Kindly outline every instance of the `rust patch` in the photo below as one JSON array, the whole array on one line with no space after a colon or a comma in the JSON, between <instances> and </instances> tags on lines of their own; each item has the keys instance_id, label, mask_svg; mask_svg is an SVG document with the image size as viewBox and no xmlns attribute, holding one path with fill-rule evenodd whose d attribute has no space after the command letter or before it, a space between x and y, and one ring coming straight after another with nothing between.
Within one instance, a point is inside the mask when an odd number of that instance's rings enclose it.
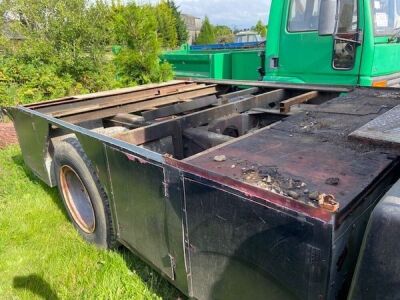
<instances>
[{"instance_id":1,"label":"rust patch","mask_svg":"<svg viewBox=\"0 0 400 300\"><path fill-rule=\"evenodd\" d=\"M318 202L320 206L320 207L332 212L336 212L339 210L339 206L340 206L338 202L336 202L335 197L332 195L320 194L318 198Z\"/></svg>"},{"instance_id":2,"label":"rust patch","mask_svg":"<svg viewBox=\"0 0 400 300\"><path fill-rule=\"evenodd\" d=\"M238 191L244 194L245 196L257 198L277 206L294 212L303 214L312 218L320 220L324 222L330 222L332 218L332 214L328 211L319 207L311 206L295 200L252 185L233 179L229 177L220 175L189 164L188 163L176 160L169 156L165 156L165 163L169 165L180 169L184 171L221 184Z\"/></svg>"},{"instance_id":3,"label":"rust patch","mask_svg":"<svg viewBox=\"0 0 400 300\"><path fill-rule=\"evenodd\" d=\"M146 164L149 163L145 160L141 158L131 154L125 153L124 153L129 160L131 161L138 162L142 164Z\"/></svg>"}]
</instances>

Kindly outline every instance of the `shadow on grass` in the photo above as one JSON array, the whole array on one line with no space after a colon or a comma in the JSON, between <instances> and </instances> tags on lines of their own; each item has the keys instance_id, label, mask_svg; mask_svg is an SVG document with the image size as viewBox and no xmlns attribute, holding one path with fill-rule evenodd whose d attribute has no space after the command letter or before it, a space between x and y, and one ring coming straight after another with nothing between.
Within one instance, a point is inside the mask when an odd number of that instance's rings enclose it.
<instances>
[{"instance_id":1,"label":"shadow on grass","mask_svg":"<svg viewBox=\"0 0 400 300\"><path fill-rule=\"evenodd\" d=\"M16 289L23 289L28 290L37 296L47 300L55 300L59 299L56 293L46 281L41 277L36 274L31 274L27 276L18 276L14 277L13 282L13 287Z\"/></svg>"},{"instance_id":2,"label":"shadow on grass","mask_svg":"<svg viewBox=\"0 0 400 300\"><path fill-rule=\"evenodd\" d=\"M164 299L186 299L176 288L133 253L125 247L121 246L116 250L124 259L128 268L133 272L135 272L146 284L151 292ZM34 174L25 164L22 155L20 154L12 157L15 164L21 167L25 171L26 175L32 183L39 184L57 206L67 220L69 220L69 217L64 205L56 188L51 188L34 175ZM26 277L16 277L14 280L14 288L17 279L21 286L22 279L32 277L37 275L31 275ZM30 284L29 286L33 287L37 284ZM44 298L47 299L58 299L56 298ZM35 282L34 278L30 279ZM24 282L28 284L28 281Z\"/></svg>"}]
</instances>

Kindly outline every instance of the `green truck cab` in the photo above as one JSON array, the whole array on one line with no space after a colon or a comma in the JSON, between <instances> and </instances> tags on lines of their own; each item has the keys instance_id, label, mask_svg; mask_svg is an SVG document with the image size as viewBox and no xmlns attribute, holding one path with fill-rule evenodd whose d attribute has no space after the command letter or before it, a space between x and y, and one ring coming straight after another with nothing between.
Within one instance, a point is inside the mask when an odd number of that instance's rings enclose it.
<instances>
[{"instance_id":1,"label":"green truck cab","mask_svg":"<svg viewBox=\"0 0 400 300\"><path fill-rule=\"evenodd\" d=\"M272 0L269 21L267 42L264 52L251 55L252 60L248 61L242 53L250 50L232 51L224 51L225 60L223 64L213 64L213 70L205 73L198 72L204 65L192 61L200 58L200 53L180 53L180 57L167 54L163 57L174 66L177 77L197 77L200 73L202 78L206 76L216 79L259 80L287 83L326 84L357 86L375 86L379 87L398 86L400 81L400 0ZM210 60L206 63L210 65L214 59L213 54L208 53L203 59ZM230 70L244 70L235 74ZM232 59L232 52L238 59Z\"/></svg>"},{"instance_id":2,"label":"green truck cab","mask_svg":"<svg viewBox=\"0 0 400 300\"><path fill-rule=\"evenodd\" d=\"M277 0L272 2L269 25L268 47L266 51L267 62L264 80L297 83L332 84L370 86L391 86L398 85L400 81L400 42L398 37L400 22L400 0L289 0L283 1Z\"/></svg>"}]
</instances>

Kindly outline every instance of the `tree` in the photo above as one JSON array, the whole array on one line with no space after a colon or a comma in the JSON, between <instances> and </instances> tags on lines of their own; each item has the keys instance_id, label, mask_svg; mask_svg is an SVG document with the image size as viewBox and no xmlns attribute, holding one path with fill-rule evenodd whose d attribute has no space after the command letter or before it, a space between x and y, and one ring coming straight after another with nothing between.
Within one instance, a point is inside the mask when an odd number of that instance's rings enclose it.
<instances>
[{"instance_id":1,"label":"tree","mask_svg":"<svg viewBox=\"0 0 400 300\"><path fill-rule=\"evenodd\" d=\"M177 39L178 45L183 45L181 44L187 43L189 36L188 32L187 27L182 18L181 12L179 11L179 7L177 6L173 0L168 0L167 2L169 6L172 11L175 18L175 26L177 35Z\"/></svg>"},{"instance_id":2,"label":"tree","mask_svg":"<svg viewBox=\"0 0 400 300\"><path fill-rule=\"evenodd\" d=\"M0 73L4 80L0 84L0 96L2 100L10 103L38 101L47 98L63 96L67 94L84 92L102 89L106 86L112 86L112 77L106 72L113 72L108 67L105 51L110 42L111 36L109 29L110 7L101 1L79 0L60 1L50 0L2 0L0 4L0 14L11 19L4 21L16 32L24 36L24 41L20 42L19 47L11 47L6 40L2 45L3 53L0 64Z\"/></svg>"},{"instance_id":3,"label":"tree","mask_svg":"<svg viewBox=\"0 0 400 300\"><path fill-rule=\"evenodd\" d=\"M157 29L158 25L156 16L154 14L154 9L149 5L138 6L134 3L131 3L126 6L118 9L115 15L114 28L114 33L118 44L122 46L120 51L117 55L115 61L119 78L125 85L140 84L144 84L152 82L159 82L172 78L172 70L169 64L159 62L159 56L161 52L161 42L157 34Z\"/></svg>"},{"instance_id":4,"label":"tree","mask_svg":"<svg viewBox=\"0 0 400 300\"><path fill-rule=\"evenodd\" d=\"M266 37L267 32L267 28L266 25L263 24L261 20L259 20L254 28L254 29L260 36L264 38L265 37Z\"/></svg>"},{"instance_id":5,"label":"tree","mask_svg":"<svg viewBox=\"0 0 400 300\"><path fill-rule=\"evenodd\" d=\"M207 16L206 16L201 28L200 32L195 42L199 45L210 44L214 43L216 42L214 29Z\"/></svg>"},{"instance_id":6,"label":"tree","mask_svg":"<svg viewBox=\"0 0 400 300\"><path fill-rule=\"evenodd\" d=\"M175 18L169 6L164 4L169 9L164 11L156 6L128 4L121 0L82 0L0 0L0 14L7 19L0 23L0 27L8 25L10 30L23 36L17 47L8 38L0 37L0 47L2 51L0 58L0 105L10 105L33 102L51 98L56 98L71 94L77 94L115 88L123 86L163 81L172 78L171 66L166 63L159 64L159 56L163 43L176 47L177 41L174 22ZM120 45L121 51L114 57L111 53L111 45Z\"/></svg>"},{"instance_id":7,"label":"tree","mask_svg":"<svg viewBox=\"0 0 400 300\"><path fill-rule=\"evenodd\" d=\"M163 48L175 48L178 44L178 39L176 27L177 26L176 22L176 18L173 11L170 6L166 1L162 1L157 5L155 6L156 18L157 16L158 29L157 27L158 36L162 41Z\"/></svg>"},{"instance_id":8,"label":"tree","mask_svg":"<svg viewBox=\"0 0 400 300\"><path fill-rule=\"evenodd\" d=\"M228 26L222 25L218 25L214 27L214 30L217 44L218 43L230 43L234 42L234 35L232 31Z\"/></svg>"}]
</instances>

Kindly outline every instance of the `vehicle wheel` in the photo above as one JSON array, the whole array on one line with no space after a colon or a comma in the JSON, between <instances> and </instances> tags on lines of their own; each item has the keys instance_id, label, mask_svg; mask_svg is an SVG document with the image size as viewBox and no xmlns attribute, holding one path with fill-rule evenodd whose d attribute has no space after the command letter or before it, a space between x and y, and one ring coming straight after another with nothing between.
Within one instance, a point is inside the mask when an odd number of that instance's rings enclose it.
<instances>
[{"instance_id":1,"label":"vehicle wheel","mask_svg":"<svg viewBox=\"0 0 400 300\"><path fill-rule=\"evenodd\" d=\"M73 134L54 144L54 170L59 191L69 216L75 227L81 235L87 242L95 244L102 248L112 248L116 246L115 236L112 221L108 199L90 162L77 139Z\"/></svg>"}]
</instances>

